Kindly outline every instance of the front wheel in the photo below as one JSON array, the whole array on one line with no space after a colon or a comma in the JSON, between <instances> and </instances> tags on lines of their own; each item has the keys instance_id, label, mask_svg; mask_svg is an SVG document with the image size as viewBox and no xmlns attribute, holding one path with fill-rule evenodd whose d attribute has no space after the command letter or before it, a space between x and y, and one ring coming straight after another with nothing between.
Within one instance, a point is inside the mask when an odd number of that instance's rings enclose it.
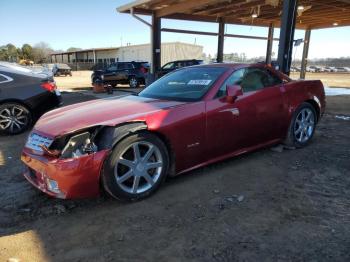
<instances>
[{"instance_id":1,"label":"front wheel","mask_svg":"<svg viewBox=\"0 0 350 262\"><path fill-rule=\"evenodd\" d=\"M143 199L156 191L164 180L168 172L169 158L167 149L163 142L156 136L148 133L137 133L126 138L117 144L110 156L105 162L102 174L102 180L105 190L112 196L117 199L130 201Z\"/></svg>"},{"instance_id":2,"label":"front wheel","mask_svg":"<svg viewBox=\"0 0 350 262\"><path fill-rule=\"evenodd\" d=\"M13 135L21 133L28 129L32 121L32 117L30 112L27 108L20 104L16 103L7 103L0 105L0 133L4 133L6 134Z\"/></svg>"},{"instance_id":3,"label":"front wheel","mask_svg":"<svg viewBox=\"0 0 350 262\"><path fill-rule=\"evenodd\" d=\"M311 140L314 134L317 120L317 115L315 109L311 104L307 103L302 103L296 110L293 115L285 142L289 146L293 146L298 148L306 146Z\"/></svg>"}]
</instances>

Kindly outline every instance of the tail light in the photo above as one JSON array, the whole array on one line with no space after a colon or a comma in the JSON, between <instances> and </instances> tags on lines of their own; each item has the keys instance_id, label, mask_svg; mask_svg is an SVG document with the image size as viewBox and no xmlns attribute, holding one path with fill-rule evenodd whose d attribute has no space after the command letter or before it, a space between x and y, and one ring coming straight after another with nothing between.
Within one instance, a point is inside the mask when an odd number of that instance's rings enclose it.
<instances>
[{"instance_id":1,"label":"tail light","mask_svg":"<svg viewBox=\"0 0 350 262\"><path fill-rule=\"evenodd\" d=\"M41 84L41 88L42 87L48 91L50 92L54 92L57 88L55 82L45 82Z\"/></svg>"}]
</instances>

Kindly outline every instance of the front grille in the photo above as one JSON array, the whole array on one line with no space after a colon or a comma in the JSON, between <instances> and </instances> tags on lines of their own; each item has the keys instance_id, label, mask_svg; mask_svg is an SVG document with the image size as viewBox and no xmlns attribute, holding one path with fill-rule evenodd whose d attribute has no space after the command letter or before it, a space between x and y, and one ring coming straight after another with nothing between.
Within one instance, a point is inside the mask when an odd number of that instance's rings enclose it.
<instances>
[{"instance_id":1,"label":"front grille","mask_svg":"<svg viewBox=\"0 0 350 262\"><path fill-rule=\"evenodd\" d=\"M45 146L48 148L50 147L53 141L53 140L49 138L35 133L31 133L29 137L25 146L26 147L33 150L40 152L44 152L43 151L40 146Z\"/></svg>"}]
</instances>

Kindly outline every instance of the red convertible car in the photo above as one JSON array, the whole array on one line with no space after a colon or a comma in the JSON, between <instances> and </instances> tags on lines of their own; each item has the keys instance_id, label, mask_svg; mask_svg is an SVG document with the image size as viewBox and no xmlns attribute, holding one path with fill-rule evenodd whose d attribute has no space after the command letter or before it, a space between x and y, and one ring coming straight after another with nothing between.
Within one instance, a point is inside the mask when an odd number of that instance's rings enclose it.
<instances>
[{"instance_id":1,"label":"red convertible car","mask_svg":"<svg viewBox=\"0 0 350 262\"><path fill-rule=\"evenodd\" d=\"M156 191L168 175L173 176L218 161L281 142L298 148L307 145L313 136L316 125L325 110L325 97L323 85L320 81L295 81L265 65L212 64L183 68L161 78L136 95L90 101L57 109L45 114L37 123L29 136L21 157L26 166L25 176L34 186L52 196L60 198L80 198L97 196L103 189L117 199L128 200L141 199Z\"/></svg>"}]
</instances>

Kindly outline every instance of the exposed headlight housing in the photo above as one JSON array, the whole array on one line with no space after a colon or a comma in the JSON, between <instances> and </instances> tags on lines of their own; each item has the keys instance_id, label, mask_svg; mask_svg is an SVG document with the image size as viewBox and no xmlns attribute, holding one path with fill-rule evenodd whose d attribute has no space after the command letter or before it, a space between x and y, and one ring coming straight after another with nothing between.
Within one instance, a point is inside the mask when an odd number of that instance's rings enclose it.
<instances>
[{"instance_id":1,"label":"exposed headlight housing","mask_svg":"<svg viewBox=\"0 0 350 262\"><path fill-rule=\"evenodd\" d=\"M85 132L71 137L63 149L61 153L61 157L64 158L74 158L89 154L96 152L97 152L97 147L91 140L91 135L89 132Z\"/></svg>"}]
</instances>

